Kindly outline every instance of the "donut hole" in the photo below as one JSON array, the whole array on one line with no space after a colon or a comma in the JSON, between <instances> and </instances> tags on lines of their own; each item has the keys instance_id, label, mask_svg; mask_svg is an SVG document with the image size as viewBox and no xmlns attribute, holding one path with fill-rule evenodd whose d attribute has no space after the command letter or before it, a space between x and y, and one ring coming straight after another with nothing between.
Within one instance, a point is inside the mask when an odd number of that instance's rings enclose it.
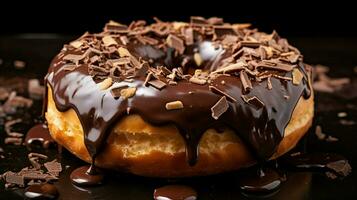
<instances>
[{"instance_id":1,"label":"donut hole","mask_svg":"<svg viewBox=\"0 0 357 200\"><path fill-rule=\"evenodd\" d=\"M196 69L200 69L209 73L209 72L214 71L217 67L219 63L217 62L224 58L225 50L222 46L216 45L212 42L207 40L186 47L184 54L180 55L175 49L168 47L166 50L157 48L157 47L149 45L140 45L138 44L130 48L131 52L137 57L142 59L148 62L155 67L160 66L164 66L171 70L175 68L181 67L183 71L184 75L193 75Z\"/></svg>"}]
</instances>

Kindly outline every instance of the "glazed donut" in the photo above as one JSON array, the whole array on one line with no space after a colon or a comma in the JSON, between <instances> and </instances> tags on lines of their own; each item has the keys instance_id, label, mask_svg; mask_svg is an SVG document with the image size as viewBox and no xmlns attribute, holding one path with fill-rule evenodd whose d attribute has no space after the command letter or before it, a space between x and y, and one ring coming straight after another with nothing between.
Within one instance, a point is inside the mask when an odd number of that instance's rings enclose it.
<instances>
[{"instance_id":1,"label":"glazed donut","mask_svg":"<svg viewBox=\"0 0 357 200\"><path fill-rule=\"evenodd\" d=\"M93 163L99 167L118 170L144 176L159 177L182 177L214 174L238 169L279 157L294 147L311 126L314 109L313 93L311 89L311 67L303 63L303 58L299 51L276 33L268 34L249 28L249 24L229 24L218 18L191 17L191 22L164 22L157 19L155 23L147 25L145 21L135 21L128 26L111 21L105 25L104 32L97 34L85 34L78 39L64 46L60 53L53 59L45 78L47 89L45 103L45 115L51 135L54 140L84 161Z\"/></svg>"}]
</instances>

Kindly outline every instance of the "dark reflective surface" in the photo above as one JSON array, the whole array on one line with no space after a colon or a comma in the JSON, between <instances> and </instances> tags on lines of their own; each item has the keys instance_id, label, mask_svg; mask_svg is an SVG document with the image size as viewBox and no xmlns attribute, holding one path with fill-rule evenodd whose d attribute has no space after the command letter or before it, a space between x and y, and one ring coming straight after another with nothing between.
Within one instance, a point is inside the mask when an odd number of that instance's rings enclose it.
<instances>
[{"instance_id":1,"label":"dark reflective surface","mask_svg":"<svg viewBox=\"0 0 357 200\"><path fill-rule=\"evenodd\" d=\"M62 157L62 162L64 170L59 181L55 183L59 193L59 199L152 199L154 189L170 184L188 185L196 190L198 194L198 199L244 199L255 198L243 196L239 190L240 178L244 171L207 177L171 180L146 178L111 172L105 180L105 184L97 187L79 187L72 184L69 176L72 171L84 163L64 150ZM19 95L26 95L26 84L28 78L38 78L42 79L53 56L57 53L64 43L78 36L68 37L46 37L46 39L37 39L32 36L24 40L18 37L8 38L0 38L0 58L5 62L0 67L0 86L6 86L17 90ZM348 94L338 95L316 93L316 114L313 127L318 124L322 126L324 132L338 138L338 142L329 143L324 141L318 141L312 129L306 139L306 148L308 152L326 152L342 154L348 159L353 169L357 164L356 133L357 125L344 125L340 123L340 119L357 122L357 99L352 92L357 91L352 88ZM351 175L342 180L329 180L323 173L287 172L287 178L277 193L267 198L272 199L352 199L357 198L357 174L353 171ZM332 67L329 75L335 77L346 76L354 79L355 84L357 80L357 74L353 72L353 67L357 65L357 39L351 38L290 38L291 43L300 48L305 57L306 62L315 64L321 63ZM2 124L3 118L0 117L0 146L5 149L5 159L0 159L0 173L10 170L17 171L30 164L27 158L28 151L25 146L3 145L4 129ZM35 101L33 109L17 114L25 121L20 125L15 127L18 132L26 133L38 120L41 113L41 101ZM4 190L4 182L0 182L0 199L23 199L24 189L10 190ZM40 147L33 147L33 152L44 153L49 156L49 161L57 156L57 148L53 147L45 150ZM27 62L26 68L22 70L15 70L12 66L13 60L23 60ZM346 112L348 117L340 118L336 115L340 112Z\"/></svg>"}]
</instances>

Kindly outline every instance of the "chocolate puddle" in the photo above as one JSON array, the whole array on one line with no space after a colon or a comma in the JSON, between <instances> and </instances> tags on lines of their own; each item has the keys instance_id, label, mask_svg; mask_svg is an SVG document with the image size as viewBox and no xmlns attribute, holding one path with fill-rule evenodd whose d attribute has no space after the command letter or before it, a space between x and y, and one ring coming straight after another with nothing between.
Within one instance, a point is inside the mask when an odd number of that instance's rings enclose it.
<instances>
[{"instance_id":1,"label":"chocolate puddle","mask_svg":"<svg viewBox=\"0 0 357 200\"><path fill-rule=\"evenodd\" d=\"M27 199L54 199L58 196L58 192L56 186L53 185L48 183L44 183L42 184L35 184L27 187L24 194Z\"/></svg>"},{"instance_id":2,"label":"chocolate puddle","mask_svg":"<svg viewBox=\"0 0 357 200\"><path fill-rule=\"evenodd\" d=\"M48 148L51 143L54 143L54 141L51 136L49 132L48 128L46 124L38 124L34 126L27 132L25 140L25 145L29 148L31 144L36 141L40 142L44 148Z\"/></svg>"},{"instance_id":3,"label":"chocolate puddle","mask_svg":"<svg viewBox=\"0 0 357 200\"><path fill-rule=\"evenodd\" d=\"M103 183L104 175L96 170L94 165L90 165L92 166L83 166L76 169L72 171L71 175L70 173L70 178L73 184L80 186L90 186L99 185Z\"/></svg>"}]
</instances>

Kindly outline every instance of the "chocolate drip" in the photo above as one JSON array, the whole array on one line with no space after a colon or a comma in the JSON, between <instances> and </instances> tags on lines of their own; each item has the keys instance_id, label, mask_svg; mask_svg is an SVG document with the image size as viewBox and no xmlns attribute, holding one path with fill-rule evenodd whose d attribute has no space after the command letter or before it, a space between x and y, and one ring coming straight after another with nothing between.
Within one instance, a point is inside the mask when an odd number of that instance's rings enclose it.
<instances>
[{"instance_id":1,"label":"chocolate drip","mask_svg":"<svg viewBox=\"0 0 357 200\"><path fill-rule=\"evenodd\" d=\"M152 86L144 84L146 76L139 73L135 76L130 77L134 81L124 82L115 82L113 87L126 86L136 88L136 94L130 98L115 98L111 95L110 90L101 90L94 79L88 72L88 64L80 64L72 70L64 70L64 66L68 63L62 57L71 54L79 53L67 49L54 59L49 69L47 83L52 89L54 101L58 110L63 111L73 108L79 117L84 130L86 147L93 159L103 147L113 125L128 114L128 108L130 108L130 114L138 114L147 122L156 126L174 124L177 128L185 141L187 158L190 165L197 163L198 145L203 133L208 129L218 127L228 127L234 130L252 151L258 160L266 160L274 153L283 136L285 128L290 120L294 108L301 96L308 97L310 93L310 88L307 82L307 73L302 62L296 67L302 71L305 78L298 84L275 77L270 78L272 88L267 88L267 78L260 82L252 81L252 88L247 91L243 90L242 81L235 76L220 75L213 79L207 84L194 84L185 79L179 81L174 85L167 85L161 91ZM137 43L132 43L127 46L132 54L145 60L150 60L153 66L164 64L170 69L180 66L181 61L186 58L193 65L184 69L188 74L191 68L199 68L192 63L193 57L193 51L199 53L203 63L198 67L204 70L216 70L228 57L232 56L232 52L217 48L210 40L205 40L186 47L186 54L174 56L170 50L165 51L154 46L150 46ZM226 93L236 101L228 99L228 110L217 119L212 118L211 108L223 96L210 91L209 86L213 86ZM184 107L178 110L165 110L165 103L181 100ZM279 72L279 76L292 77L292 71ZM254 97L252 101L247 102L245 98Z\"/></svg>"}]
</instances>

